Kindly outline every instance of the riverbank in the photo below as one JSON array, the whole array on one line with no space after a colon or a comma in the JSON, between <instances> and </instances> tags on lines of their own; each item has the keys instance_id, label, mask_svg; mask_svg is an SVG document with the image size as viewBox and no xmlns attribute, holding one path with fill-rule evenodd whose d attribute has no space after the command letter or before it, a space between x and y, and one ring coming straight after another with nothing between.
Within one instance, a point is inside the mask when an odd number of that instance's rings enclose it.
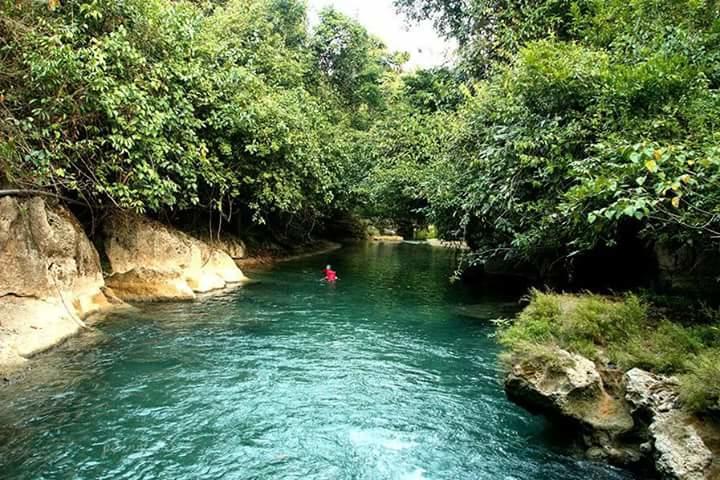
<instances>
[{"instance_id":1,"label":"riverbank","mask_svg":"<svg viewBox=\"0 0 720 480\"><path fill-rule=\"evenodd\" d=\"M132 214L114 212L107 216L96 238L90 239L81 224L69 209L58 203L39 196L19 197L5 196L0 199L0 376L7 377L27 367L34 356L58 345L89 328L89 320L97 321L105 313L121 308L127 308L132 303L194 300L196 295L240 285L248 280L228 252L160 222Z\"/></svg>"},{"instance_id":2,"label":"riverbank","mask_svg":"<svg viewBox=\"0 0 720 480\"><path fill-rule=\"evenodd\" d=\"M236 262L241 269L250 269L267 267L277 263L286 262L328 253L342 248L342 244L335 242L323 240L313 242L290 249L278 247L270 248L261 248L249 252L247 256L236 260Z\"/></svg>"},{"instance_id":3,"label":"riverbank","mask_svg":"<svg viewBox=\"0 0 720 480\"><path fill-rule=\"evenodd\" d=\"M712 480L720 475L720 450L717 439L720 435L720 396L716 345L720 324L713 312L703 311L707 318L688 325L670 321L657 307L636 296L611 298L594 295L563 295L542 293L535 291L527 308L515 320L501 328L500 340L509 350L506 360L508 365L505 388L509 398L532 411L571 426L570 431L589 458L606 461L629 468L655 472L660 478L678 480ZM686 321L693 315L686 311Z\"/></svg>"},{"instance_id":4,"label":"riverbank","mask_svg":"<svg viewBox=\"0 0 720 480\"><path fill-rule=\"evenodd\" d=\"M241 239L227 235L215 240L191 235L161 222L129 213L115 212L107 216L94 238L90 239L73 213L59 203L40 197L4 197L0 200L0 364L0 377L8 378L28 367L32 358L83 332L109 312L149 302L194 301L198 295L221 291L239 286L249 281L242 271L329 252L342 247L337 242L319 241L290 249L278 247L248 250Z\"/></svg>"},{"instance_id":5,"label":"riverbank","mask_svg":"<svg viewBox=\"0 0 720 480\"><path fill-rule=\"evenodd\" d=\"M17 198L7 196L0 198L0 374L5 375L25 366L29 358L62 342L86 327L84 321L89 315L114 307L104 291L105 284L98 253L84 232L81 225L67 209L58 205L48 205L41 197Z\"/></svg>"}]
</instances>

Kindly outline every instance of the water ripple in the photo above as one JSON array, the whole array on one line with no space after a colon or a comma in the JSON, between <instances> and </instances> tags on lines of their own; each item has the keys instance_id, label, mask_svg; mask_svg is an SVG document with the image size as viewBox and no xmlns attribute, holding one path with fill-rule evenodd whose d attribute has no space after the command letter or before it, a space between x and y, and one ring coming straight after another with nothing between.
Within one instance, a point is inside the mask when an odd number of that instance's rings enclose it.
<instances>
[{"instance_id":1,"label":"water ripple","mask_svg":"<svg viewBox=\"0 0 720 480\"><path fill-rule=\"evenodd\" d=\"M253 275L261 281L220 296L208 296L193 304L149 305L140 313L117 315L101 325L97 333L74 339L67 346L37 361L31 380L0 389L0 470L6 480L67 479L390 479L427 480L552 478L558 480L629 479L626 473L576 458L566 443L541 420L509 403L502 392L496 346L488 322L456 315L458 305L477 305L479 292L466 291L445 281L454 266L451 253L420 246L356 246L323 259L307 259ZM319 268L329 261L341 272L342 280L334 288L316 281ZM488 317L507 311L507 298L482 297Z\"/></svg>"}]
</instances>

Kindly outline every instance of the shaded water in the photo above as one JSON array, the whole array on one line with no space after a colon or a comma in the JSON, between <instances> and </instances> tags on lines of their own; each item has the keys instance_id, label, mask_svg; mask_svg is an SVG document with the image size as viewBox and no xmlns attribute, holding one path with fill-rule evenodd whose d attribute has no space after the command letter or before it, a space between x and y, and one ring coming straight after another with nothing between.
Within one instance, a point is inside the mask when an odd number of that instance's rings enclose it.
<instances>
[{"instance_id":1,"label":"shaded water","mask_svg":"<svg viewBox=\"0 0 720 480\"><path fill-rule=\"evenodd\" d=\"M508 314L517 298L499 298L468 291L447 281L454 265L452 252L413 245L356 245L328 255L280 265L253 275L259 282L191 304L153 305L138 312L112 316L91 333L38 360L32 375L27 381L0 388L0 479L352 479L625 479L627 473L577 459L557 439L563 432L549 433L545 424L507 401L501 387L496 345L488 319ZM335 287L322 283L320 270L330 260L342 279ZM476 318L458 315L458 307L472 304Z\"/></svg>"}]
</instances>

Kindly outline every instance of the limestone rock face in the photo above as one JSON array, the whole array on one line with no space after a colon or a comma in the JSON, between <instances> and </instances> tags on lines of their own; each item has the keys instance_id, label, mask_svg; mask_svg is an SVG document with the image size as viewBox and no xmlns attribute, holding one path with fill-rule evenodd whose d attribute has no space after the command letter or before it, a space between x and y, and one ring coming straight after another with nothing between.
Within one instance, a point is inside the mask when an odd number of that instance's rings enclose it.
<instances>
[{"instance_id":1,"label":"limestone rock face","mask_svg":"<svg viewBox=\"0 0 720 480\"><path fill-rule=\"evenodd\" d=\"M202 293L223 288L228 284L241 282L247 279L228 254L184 233L155 221L131 214L115 213L105 224L105 251L114 274L107 281L114 291L122 300L133 301L147 300L151 301L193 299L195 293Z\"/></svg>"},{"instance_id":2,"label":"limestone rock face","mask_svg":"<svg viewBox=\"0 0 720 480\"><path fill-rule=\"evenodd\" d=\"M678 382L673 378L656 375L638 368L634 368L625 373L625 398L632 407L633 412L642 411L646 411L652 416L678 408L677 402L678 396L677 392Z\"/></svg>"},{"instance_id":3,"label":"limestone rock face","mask_svg":"<svg viewBox=\"0 0 720 480\"><path fill-rule=\"evenodd\" d=\"M49 207L40 197L21 199L3 196L0 200L0 296L11 295L22 297L46 298L62 292L79 292L96 290L104 285L98 254L74 216L67 210L58 206Z\"/></svg>"},{"instance_id":4,"label":"limestone rock face","mask_svg":"<svg viewBox=\"0 0 720 480\"><path fill-rule=\"evenodd\" d=\"M684 412L679 404L677 391L678 383L674 378L657 375L635 368L623 374L617 370L600 369L587 358L559 349L547 349L534 354L517 354L512 361L512 367L506 378L505 387L509 398L532 411L567 420L578 426L577 432L587 450L587 455L594 459L605 459L618 464L650 464L666 480L711 480L713 456L696 425L697 419Z\"/></svg>"},{"instance_id":5,"label":"limestone rock face","mask_svg":"<svg viewBox=\"0 0 720 480\"><path fill-rule=\"evenodd\" d=\"M677 401L678 397L677 391L678 383L674 378L654 374L635 368L626 373L626 391L625 398L632 407L634 412L650 419L649 430L653 444L656 469L665 479L680 480L705 480L714 456L705 444L693 424L693 419L683 411Z\"/></svg>"},{"instance_id":6,"label":"limestone rock face","mask_svg":"<svg viewBox=\"0 0 720 480\"><path fill-rule=\"evenodd\" d=\"M18 198L9 196L0 198L0 369L23 364L29 356L47 349L79 331L83 327L82 319L95 312L111 306L102 291L104 284L98 253L75 217L64 207L49 204L41 197Z\"/></svg>"},{"instance_id":7,"label":"limestone rock face","mask_svg":"<svg viewBox=\"0 0 720 480\"><path fill-rule=\"evenodd\" d=\"M191 300L195 299L195 293L186 280L179 272L161 272L140 267L124 273L116 273L107 278L107 285L112 289L113 293L126 301L178 301Z\"/></svg>"},{"instance_id":8,"label":"limestone rock face","mask_svg":"<svg viewBox=\"0 0 720 480\"><path fill-rule=\"evenodd\" d=\"M227 283L238 283L246 280L246 278L233 259L228 256L225 252L218 250L212 250L203 270L208 270L215 274Z\"/></svg>"},{"instance_id":9,"label":"limestone rock face","mask_svg":"<svg viewBox=\"0 0 720 480\"><path fill-rule=\"evenodd\" d=\"M220 289L225 288L226 282L218 275L216 273L205 270L200 270L196 271L186 272L184 280L194 293L205 293Z\"/></svg>"},{"instance_id":10,"label":"limestone rock face","mask_svg":"<svg viewBox=\"0 0 720 480\"><path fill-rule=\"evenodd\" d=\"M672 244L667 242L659 241L654 246L654 253L658 269L658 279L663 287L672 289L677 291L717 293L717 282L714 281L717 276L717 272L720 267L720 255L712 249L700 249L688 244Z\"/></svg>"},{"instance_id":11,"label":"limestone rock face","mask_svg":"<svg viewBox=\"0 0 720 480\"><path fill-rule=\"evenodd\" d=\"M708 478L708 470L713 460L713 456L694 427L692 426L688 417L679 411L659 414L650 426L650 431L654 440L655 456L655 464L658 471L665 479L680 480L704 480Z\"/></svg>"},{"instance_id":12,"label":"limestone rock face","mask_svg":"<svg viewBox=\"0 0 720 480\"><path fill-rule=\"evenodd\" d=\"M559 349L553 349L538 356L522 355L514 359L512 368L506 377L505 389L510 399L532 411L571 421L578 426L578 431L589 456L595 459L605 459L623 465L637 463L642 457L639 444L625 441L624 436L635 428L635 423L625 402L609 393L602 376L593 362L584 357Z\"/></svg>"},{"instance_id":13,"label":"limestone rock face","mask_svg":"<svg viewBox=\"0 0 720 480\"><path fill-rule=\"evenodd\" d=\"M506 391L513 400L532 409L569 418L590 427L616 433L625 433L633 428L634 422L628 410L623 403L614 398L606 392L601 375L593 362L584 357L559 349L552 350L553 359L548 362L546 358L524 357L516 361L506 379L505 385Z\"/></svg>"},{"instance_id":14,"label":"limestone rock face","mask_svg":"<svg viewBox=\"0 0 720 480\"><path fill-rule=\"evenodd\" d=\"M211 247L226 253L234 260L245 258L246 254L246 247L243 241L233 236L224 236L219 239L205 240Z\"/></svg>"},{"instance_id":15,"label":"limestone rock face","mask_svg":"<svg viewBox=\"0 0 720 480\"><path fill-rule=\"evenodd\" d=\"M201 268L203 263L201 244L182 232L174 230L158 222L139 216L119 212L111 216L104 226L106 237L104 247L113 273L125 273L138 268L162 272L182 271Z\"/></svg>"}]
</instances>

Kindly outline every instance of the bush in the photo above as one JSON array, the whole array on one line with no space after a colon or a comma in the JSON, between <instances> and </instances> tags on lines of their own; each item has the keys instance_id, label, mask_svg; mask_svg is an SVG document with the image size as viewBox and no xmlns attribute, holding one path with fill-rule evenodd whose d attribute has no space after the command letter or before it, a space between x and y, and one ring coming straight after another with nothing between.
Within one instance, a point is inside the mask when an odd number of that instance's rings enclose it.
<instances>
[{"instance_id":1,"label":"bush","mask_svg":"<svg viewBox=\"0 0 720 480\"><path fill-rule=\"evenodd\" d=\"M695 411L707 411L712 410L716 411L720 410L720 349L714 349L702 353L692 358L687 364L688 373L681 376L681 388L680 392L681 398L685 405Z\"/></svg>"},{"instance_id":2,"label":"bush","mask_svg":"<svg viewBox=\"0 0 720 480\"><path fill-rule=\"evenodd\" d=\"M687 328L667 320L663 320L657 325L647 325L633 335L625 342L614 345L610 350L612 359L625 369L637 367L665 374L670 374L683 371L688 358L702 350L704 346L697 329Z\"/></svg>"},{"instance_id":3,"label":"bush","mask_svg":"<svg viewBox=\"0 0 720 480\"><path fill-rule=\"evenodd\" d=\"M560 304L560 296L547 294L534 290L531 294L529 305L519 314L517 321L506 328L500 334L500 342L513 349L521 345L526 344L548 343L554 341L554 327L557 323L561 313Z\"/></svg>"},{"instance_id":4,"label":"bush","mask_svg":"<svg viewBox=\"0 0 720 480\"><path fill-rule=\"evenodd\" d=\"M416 231L414 236L414 240L422 241L430 239L434 239L437 238L437 228L433 225L429 225L428 227L420 229Z\"/></svg>"},{"instance_id":5,"label":"bush","mask_svg":"<svg viewBox=\"0 0 720 480\"><path fill-rule=\"evenodd\" d=\"M530 305L520 315L514 324L501 333L501 341L512 348L522 343L553 343L563 348L582 354L591 358L599 358L608 346L618 342L624 342L639 331L647 321L647 307L635 296L628 296L621 301L614 300L596 295L561 295L532 291Z\"/></svg>"}]
</instances>

